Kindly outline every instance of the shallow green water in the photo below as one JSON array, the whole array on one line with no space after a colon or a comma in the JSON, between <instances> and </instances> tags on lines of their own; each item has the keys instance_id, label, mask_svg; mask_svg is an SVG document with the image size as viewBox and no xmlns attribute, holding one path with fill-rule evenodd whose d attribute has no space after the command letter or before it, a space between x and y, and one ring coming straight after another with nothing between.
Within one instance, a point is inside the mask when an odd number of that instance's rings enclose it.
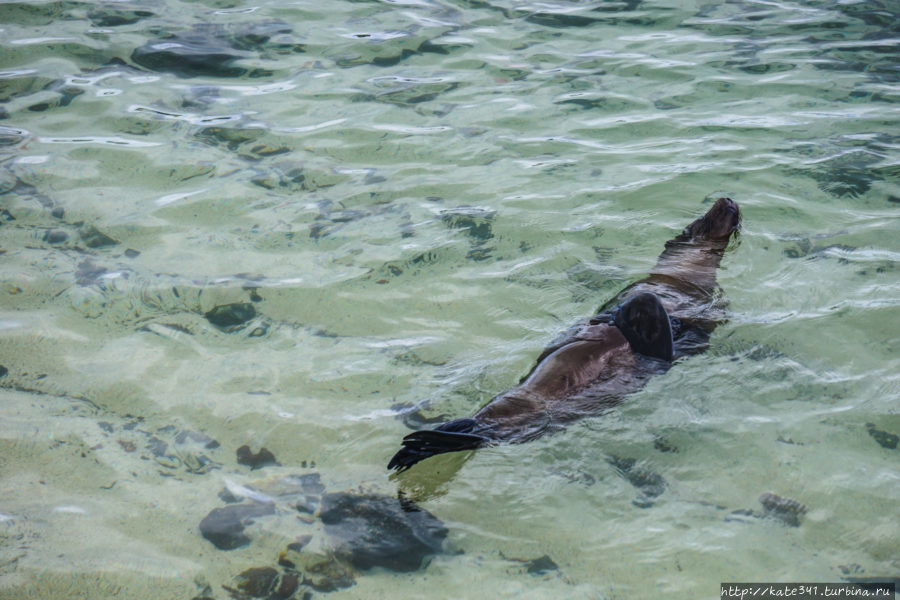
<instances>
[{"instance_id":1,"label":"shallow green water","mask_svg":"<svg viewBox=\"0 0 900 600\"><path fill-rule=\"evenodd\" d=\"M412 574L373 568L334 597L457 598L475 597L578 598L714 597L722 581L829 581L900 574L900 475L895 435L900 435L900 278L897 5L891 2L434 2L178 2L0 2L0 360L0 598L223 598L245 568L271 566L304 527L288 510L249 526L250 545L218 551L197 530L223 488L317 471L327 488L411 497L448 526L447 552ZM727 253L718 278L730 301L730 321L715 331L709 353L679 363L610 413L534 442L435 458L396 478L384 467L408 429L400 416L412 404L427 418L466 416L525 374L546 342L646 273L669 238L722 194L739 201L745 216L741 243ZM762 509L757 498L766 491L807 505L799 527L733 512ZM636 507L637 490L609 461L628 459L667 485L649 507ZM281 464L254 471L236 462L236 448L270 449ZM530 574L522 561L547 555L559 567ZM231 327L212 311L227 304L241 307Z\"/></svg>"}]
</instances>

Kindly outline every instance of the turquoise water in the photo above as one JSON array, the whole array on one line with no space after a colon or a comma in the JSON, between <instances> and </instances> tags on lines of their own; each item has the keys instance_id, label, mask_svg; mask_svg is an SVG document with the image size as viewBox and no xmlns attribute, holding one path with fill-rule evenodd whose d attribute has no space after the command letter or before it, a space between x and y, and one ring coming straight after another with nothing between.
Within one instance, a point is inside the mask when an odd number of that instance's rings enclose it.
<instances>
[{"instance_id":1,"label":"turquoise water","mask_svg":"<svg viewBox=\"0 0 900 600\"><path fill-rule=\"evenodd\" d=\"M1 2L0 16L0 598L227 598L247 568L276 567L280 551L309 529L315 539L303 552L327 555L323 533L287 507L248 526L249 545L218 551L197 529L225 489L263 491L287 475L319 473L325 488L411 498L447 526L446 551L409 574L378 568L354 574L355 584L332 595L343 598L649 598L712 598L726 581L833 581L900 574L900 413L900 245L898 7L894 2L550 2L482 1L156 2ZM525 374L546 343L651 269L664 243L720 196L735 198L745 213L742 240L726 254L718 279L730 302L729 321L714 332L709 353L682 361L610 413L538 441L431 459L398 477L384 468L406 433L410 406L429 419L467 416ZM797 527L763 513L758 497L767 491L807 506ZM634 460L634 472L666 485L648 506L637 506L640 489L615 467ZM269 449L280 463L255 470L236 462L236 448ZM528 561L547 556L557 568L529 569Z\"/></svg>"}]
</instances>

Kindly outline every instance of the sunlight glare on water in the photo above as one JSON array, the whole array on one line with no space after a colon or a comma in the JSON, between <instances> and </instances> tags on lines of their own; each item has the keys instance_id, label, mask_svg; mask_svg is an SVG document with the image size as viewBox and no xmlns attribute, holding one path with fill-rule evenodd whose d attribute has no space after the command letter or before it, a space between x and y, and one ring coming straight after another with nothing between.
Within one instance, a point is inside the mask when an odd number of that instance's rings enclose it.
<instances>
[{"instance_id":1,"label":"sunlight glare on water","mask_svg":"<svg viewBox=\"0 0 900 600\"><path fill-rule=\"evenodd\" d=\"M884 0L845 2L659 2L416 0L245 3L240 0L83 2L12 0L0 7L0 598L201 598L334 596L344 598L581 598L710 598L728 581L843 581L897 576L899 529L900 290L897 3ZM536 441L435 457L396 477L385 466L407 432L470 414L525 375L546 343L647 273L668 241L720 196L735 198L744 213L744 233L726 254L718 276L730 311L705 354L681 360L613 410ZM330 562L339 541L324 522L323 492L335 498L405 499L444 523L443 549L409 569ZM240 545L220 549L201 534L200 522L228 506L248 507ZM806 506L796 523L760 503L765 492Z\"/></svg>"}]
</instances>

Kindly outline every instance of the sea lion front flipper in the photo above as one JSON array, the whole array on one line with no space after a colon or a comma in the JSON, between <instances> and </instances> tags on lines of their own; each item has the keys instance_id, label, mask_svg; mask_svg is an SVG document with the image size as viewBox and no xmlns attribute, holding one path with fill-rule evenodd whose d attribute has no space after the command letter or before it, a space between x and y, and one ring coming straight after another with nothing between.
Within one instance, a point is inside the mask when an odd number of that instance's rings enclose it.
<instances>
[{"instance_id":1,"label":"sea lion front flipper","mask_svg":"<svg viewBox=\"0 0 900 600\"><path fill-rule=\"evenodd\" d=\"M473 418L453 420L432 430L423 430L414 432L404 437L401 448L392 458L388 465L388 469L395 469L399 472L406 470L418 462L436 454L473 449L492 444L490 438L472 433L478 424Z\"/></svg>"},{"instance_id":2,"label":"sea lion front flipper","mask_svg":"<svg viewBox=\"0 0 900 600\"><path fill-rule=\"evenodd\" d=\"M633 296L624 302L616 312L612 323L619 329L628 341L633 351L638 353L668 361L673 361L673 335L668 314L658 297L650 292L643 292Z\"/></svg>"}]
</instances>

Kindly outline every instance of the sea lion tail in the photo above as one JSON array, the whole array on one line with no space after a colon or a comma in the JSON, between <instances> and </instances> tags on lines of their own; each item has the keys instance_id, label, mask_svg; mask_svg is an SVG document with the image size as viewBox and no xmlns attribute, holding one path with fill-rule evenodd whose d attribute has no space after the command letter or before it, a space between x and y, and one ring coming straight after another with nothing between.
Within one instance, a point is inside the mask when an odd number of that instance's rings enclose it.
<instances>
[{"instance_id":1,"label":"sea lion tail","mask_svg":"<svg viewBox=\"0 0 900 600\"><path fill-rule=\"evenodd\" d=\"M432 430L423 430L414 432L404 437L401 449L393 456L388 465L388 469L394 469L400 472L404 471L420 461L438 454L479 448L492 443L491 439L482 435L471 433L477 427L477 422L473 419L458 419L444 424Z\"/></svg>"}]
</instances>

